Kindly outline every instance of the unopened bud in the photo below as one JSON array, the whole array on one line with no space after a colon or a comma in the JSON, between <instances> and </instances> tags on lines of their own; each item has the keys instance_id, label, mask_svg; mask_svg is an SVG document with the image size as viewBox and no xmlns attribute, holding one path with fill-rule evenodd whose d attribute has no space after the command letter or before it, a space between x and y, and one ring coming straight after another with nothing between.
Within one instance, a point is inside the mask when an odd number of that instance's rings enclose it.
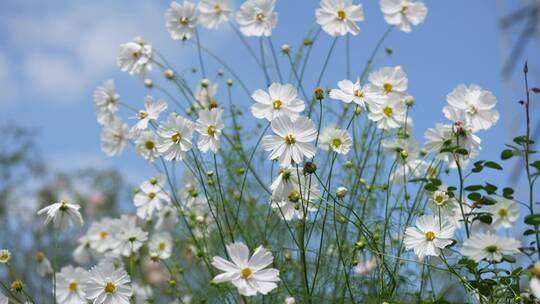
<instances>
[{"instance_id":1,"label":"unopened bud","mask_svg":"<svg viewBox=\"0 0 540 304\"><path fill-rule=\"evenodd\" d=\"M174 75L175 76L173 71L170 69L168 69L164 71L164 76L168 79L170 80L174 79Z\"/></svg>"},{"instance_id":2,"label":"unopened bud","mask_svg":"<svg viewBox=\"0 0 540 304\"><path fill-rule=\"evenodd\" d=\"M228 79L227 81L227 85L230 86L234 85L233 84L233 80L232 79Z\"/></svg>"},{"instance_id":3,"label":"unopened bud","mask_svg":"<svg viewBox=\"0 0 540 304\"><path fill-rule=\"evenodd\" d=\"M320 101L324 99L325 98L325 94L324 90L320 87L317 87L314 91L315 98Z\"/></svg>"},{"instance_id":4,"label":"unopened bud","mask_svg":"<svg viewBox=\"0 0 540 304\"><path fill-rule=\"evenodd\" d=\"M283 54L289 54L290 50L290 46L288 44L284 44L281 46L281 50Z\"/></svg>"},{"instance_id":5,"label":"unopened bud","mask_svg":"<svg viewBox=\"0 0 540 304\"><path fill-rule=\"evenodd\" d=\"M409 97L408 95L405 99L405 104L409 107L413 106L414 104L414 97L409 95Z\"/></svg>"},{"instance_id":6,"label":"unopened bud","mask_svg":"<svg viewBox=\"0 0 540 304\"><path fill-rule=\"evenodd\" d=\"M304 170L303 168L304 174L311 174L315 173L317 169L317 165L315 163L311 162L306 162L304 165Z\"/></svg>"},{"instance_id":7,"label":"unopened bud","mask_svg":"<svg viewBox=\"0 0 540 304\"><path fill-rule=\"evenodd\" d=\"M208 87L210 82L209 81L209 80L205 78L206 79L202 79L200 83L201 87L206 88Z\"/></svg>"},{"instance_id":8,"label":"unopened bud","mask_svg":"<svg viewBox=\"0 0 540 304\"><path fill-rule=\"evenodd\" d=\"M336 196L339 198L343 198L347 194L348 190L347 188L343 187L338 187L336 191Z\"/></svg>"},{"instance_id":9,"label":"unopened bud","mask_svg":"<svg viewBox=\"0 0 540 304\"><path fill-rule=\"evenodd\" d=\"M153 81L150 79L145 79L144 81L144 85L148 88L152 88L153 86Z\"/></svg>"}]
</instances>

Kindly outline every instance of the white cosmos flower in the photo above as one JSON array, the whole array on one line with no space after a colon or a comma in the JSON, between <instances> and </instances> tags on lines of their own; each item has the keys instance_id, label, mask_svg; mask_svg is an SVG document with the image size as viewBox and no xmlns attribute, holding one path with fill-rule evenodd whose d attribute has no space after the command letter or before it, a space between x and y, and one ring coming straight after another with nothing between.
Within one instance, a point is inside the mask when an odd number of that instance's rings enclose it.
<instances>
[{"instance_id":1,"label":"white cosmos flower","mask_svg":"<svg viewBox=\"0 0 540 304\"><path fill-rule=\"evenodd\" d=\"M0 295L0 304L8 304L9 300L9 298L4 295L1 292Z\"/></svg>"},{"instance_id":2,"label":"white cosmos flower","mask_svg":"<svg viewBox=\"0 0 540 304\"><path fill-rule=\"evenodd\" d=\"M79 304L86 303L86 295L85 291L88 278L88 272L82 268L79 267L75 268L70 265L62 268L56 276L56 301L60 304Z\"/></svg>"},{"instance_id":3,"label":"white cosmos flower","mask_svg":"<svg viewBox=\"0 0 540 304\"><path fill-rule=\"evenodd\" d=\"M391 176L391 180L396 183L404 183L404 175L407 179L416 178L423 178L428 172L429 167L429 163L421 159L407 158L398 162L394 171Z\"/></svg>"},{"instance_id":4,"label":"white cosmos flower","mask_svg":"<svg viewBox=\"0 0 540 304\"><path fill-rule=\"evenodd\" d=\"M362 4L353 5L352 0L321 0L320 7L316 11L316 18L317 22L325 32L332 36L342 36L350 33L353 35L357 35L360 31L360 29L356 23L364 20L364 14Z\"/></svg>"},{"instance_id":5,"label":"white cosmos flower","mask_svg":"<svg viewBox=\"0 0 540 304\"><path fill-rule=\"evenodd\" d=\"M297 90L290 84L272 83L268 89L268 92L258 89L252 95L252 99L256 102L252 105L251 109L253 116L260 119L266 119L271 121L280 116L288 116L292 121L296 120L305 107L304 101L297 99Z\"/></svg>"},{"instance_id":6,"label":"white cosmos flower","mask_svg":"<svg viewBox=\"0 0 540 304\"><path fill-rule=\"evenodd\" d=\"M199 21L202 25L210 29L217 29L220 24L228 21L232 13L229 0L202 0L199 2L198 9L200 13Z\"/></svg>"},{"instance_id":7,"label":"white cosmos flower","mask_svg":"<svg viewBox=\"0 0 540 304\"><path fill-rule=\"evenodd\" d=\"M401 161L406 161L411 159L415 159L418 157L420 150L418 143L412 138L398 138L396 139L387 139L382 141L381 145L386 152Z\"/></svg>"},{"instance_id":8,"label":"white cosmos flower","mask_svg":"<svg viewBox=\"0 0 540 304\"><path fill-rule=\"evenodd\" d=\"M270 202L271 207L275 209L276 213L285 220L288 221L296 219L303 219L305 216L305 211L312 212L317 210L317 207L314 205L315 201L321 197L321 192L318 184L315 180L311 179L311 184L309 176L305 175L301 172L297 172L296 169L286 168L281 171L280 175L272 185L273 190ZM300 179L298 179L298 173L300 173Z\"/></svg>"},{"instance_id":9,"label":"white cosmos flower","mask_svg":"<svg viewBox=\"0 0 540 304\"><path fill-rule=\"evenodd\" d=\"M263 149L271 152L269 156L270 160L279 160L281 166L288 166L294 163L298 164L302 162L304 157L311 158L316 154L316 148L312 142L315 141L317 134L314 123L308 118L304 117L300 117L294 122L288 117L282 116L275 119L271 122L271 127L275 135L267 135L263 137L262 142Z\"/></svg>"},{"instance_id":10,"label":"white cosmos flower","mask_svg":"<svg viewBox=\"0 0 540 304\"><path fill-rule=\"evenodd\" d=\"M501 197L494 197L497 202L496 204L490 206L486 206L487 212L491 213L493 220L491 224L495 229L502 228L512 228L519 218L519 206L515 201Z\"/></svg>"},{"instance_id":11,"label":"white cosmos flower","mask_svg":"<svg viewBox=\"0 0 540 304\"><path fill-rule=\"evenodd\" d=\"M195 128L200 135L199 139L197 143L198 148L203 152L210 150L214 153L217 153L220 145L220 138L224 124L222 118L223 110L218 108L214 108L210 110L201 110L199 113L199 117L196 123Z\"/></svg>"},{"instance_id":12,"label":"white cosmos flower","mask_svg":"<svg viewBox=\"0 0 540 304\"><path fill-rule=\"evenodd\" d=\"M468 239L464 242L460 251L461 254L477 262L479 262L484 259L488 261L493 261L497 262L502 260L503 255L509 255L519 253L519 249L521 246L521 242L513 238L507 237L502 237L494 234L488 231L489 232L483 232L475 233Z\"/></svg>"},{"instance_id":13,"label":"white cosmos flower","mask_svg":"<svg viewBox=\"0 0 540 304\"><path fill-rule=\"evenodd\" d=\"M236 20L240 27L240 31L246 36L254 36L258 37L265 36L271 36L272 30L277 24L278 15L274 12L276 0L247 0L241 5L240 9L236 14Z\"/></svg>"},{"instance_id":14,"label":"white cosmos flower","mask_svg":"<svg viewBox=\"0 0 540 304\"><path fill-rule=\"evenodd\" d=\"M166 23L166 27L171 35L172 39L179 40L183 40L190 39L194 33L197 25L196 6L195 4L189 1L185 1L181 4L173 1L170 5L170 8L166 11L165 15Z\"/></svg>"},{"instance_id":15,"label":"white cosmos flower","mask_svg":"<svg viewBox=\"0 0 540 304\"><path fill-rule=\"evenodd\" d=\"M137 192L134 197L134 204L137 209L137 216L142 219L151 219L155 211L158 211L166 204L170 203L170 199L166 192L163 189L165 177L164 176L160 176L144 182L140 186L140 191Z\"/></svg>"},{"instance_id":16,"label":"white cosmos flower","mask_svg":"<svg viewBox=\"0 0 540 304\"><path fill-rule=\"evenodd\" d=\"M388 24L396 26L399 29L404 32L410 32L412 28L412 25L416 26L422 23L426 17L428 10L424 3L419 1L401 0L380 0L380 6L385 19Z\"/></svg>"},{"instance_id":17,"label":"white cosmos flower","mask_svg":"<svg viewBox=\"0 0 540 304\"><path fill-rule=\"evenodd\" d=\"M148 44L140 37L136 37L133 41L125 43L120 45L120 49L119 54L117 60L117 64L123 72L127 72L131 75L136 74L143 78L146 74L152 70L152 65L153 55L152 46Z\"/></svg>"},{"instance_id":18,"label":"white cosmos flower","mask_svg":"<svg viewBox=\"0 0 540 304\"><path fill-rule=\"evenodd\" d=\"M161 113L166 110L168 106L166 102L162 100L154 101L153 96L147 96L144 100L144 104L145 108L144 110L140 110L137 115L129 118L140 120L136 123L135 128L139 130L146 130L150 121L154 121L158 119L160 114Z\"/></svg>"},{"instance_id":19,"label":"white cosmos flower","mask_svg":"<svg viewBox=\"0 0 540 304\"><path fill-rule=\"evenodd\" d=\"M102 85L97 88L94 92L94 101L98 124L107 125L115 118L115 114L118 110L119 96L116 92L115 87L114 80L110 79L105 81L104 81Z\"/></svg>"},{"instance_id":20,"label":"white cosmos flower","mask_svg":"<svg viewBox=\"0 0 540 304\"><path fill-rule=\"evenodd\" d=\"M36 260L38 273L41 277L45 277L46 275L53 274L54 272L50 261L45 255L42 251L38 251L35 256Z\"/></svg>"},{"instance_id":21,"label":"white cosmos flower","mask_svg":"<svg viewBox=\"0 0 540 304\"><path fill-rule=\"evenodd\" d=\"M229 256L232 261L228 261L218 256L213 257L212 264L215 267L224 272L213 278L213 281L217 283L230 282L237 287L239 294L246 296L254 296L260 293L265 295L277 287L277 282L279 282L279 270L272 268L266 268L273 263L273 254L261 246L256 249L251 257L249 255L249 248L241 242L237 242L227 245L227 251Z\"/></svg>"},{"instance_id":22,"label":"white cosmos flower","mask_svg":"<svg viewBox=\"0 0 540 304\"><path fill-rule=\"evenodd\" d=\"M186 153L188 151L192 148L192 135L194 128L194 123L191 121L173 113L171 113L167 121L160 124L157 134L159 139L157 147L158 152L161 153L166 160L183 160Z\"/></svg>"},{"instance_id":23,"label":"white cosmos flower","mask_svg":"<svg viewBox=\"0 0 540 304\"><path fill-rule=\"evenodd\" d=\"M100 253L104 253L106 251L111 249L114 242L114 234L119 227L118 219L104 218L99 221L93 222L89 229L87 233L88 240L90 247Z\"/></svg>"},{"instance_id":24,"label":"white cosmos flower","mask_svg":"<svg viewBox=\"0 0 540 304\"><path fill-rule=\"evenodd\" d=\"M121 268L115 269L113 263L101 263L89 270L86 292L87 299L91 300L93 304L129 304L133 292L130 285L131 279L125 270Z\"/></svg>"},{"instance_id":25,"label":"white cosmos flower","mask_svg":"<svg viewBox=\"0 0 540 304\"><path fill-rule=\"evenodd\" d=\"M140 134L135 142L137 152L145 159L150 162L155 161L159 155L157 148L158 141L154 133L150 131L145 131Z\"/></svg>"},{"instance_id":26,"label":"white cosmos flower","mask_svg":"<svg viewBox=\"0 0 540 304\"><path fill-rule=\"evenodd\" d=\"M461 128L459 135L459 144L456 134L453 132L454 128L452 125L448 124L437 123L435 128L429 128L426 130L424 135L425 139L425 143L424 148L430 153L435 153L437 158L448 163L450 168L456 168L455 156L448 152L440 152L442 149L457 146L466 149L470 153L467 155L459 155L458 158L462 167L466 166L469 159L473 159L479 155L481 148L481 139L477 136L469 131L465 128Z\"/></svg>"},{"instance_id":27,"label":"white cosmos flower","mask_svg":"<svg viewBox=\"0 0 540 304\"><path fill-rule=\"evenodd\" d=\"M115 233L113 242L111 245L113 252L118 255L125 256L129 256L138 251L148 239L148 233L139 228L136 223L136 217L124 215L120 219L120 223L116 233Z\"/></svg>"},{"instance_id":28,"label":"white cosmos flower","mask_svg":"<svg viewBox=\"0 0 540 304\"><path fill-rule=\"evenodd\" d=\"M448 191L446 186L440 185L438 190L434 191L429 198L428 204L433 213L434 214L439 217L450 217L454 216L454 209L457 204L456 198L451 197Z\"/></svg>"},{"instance_id":29,"label":"white cosmos flower","mask_svg":"<svg viewBox=\"0 0 540 304\"><path fill-rule=\"evenodd\" d=\"M121 153L125 147L129 137L129 129L127 124L122 121L119 117L115 117L109 124L105 125L102 131L101 136L101 148L104 153L108 156L113 156L117 155Z\"/></svg>"},{"instance_id":30,"label":"white cosmos flower","mask_svg":"<svg viewBox=\"0 0 540 304\"><path fill-rule=\"evenodd\" d=\"M142 285L137 283L133 283L132 286L135 300L135 304L143 304L152 303L153 292L152 288L148 285Z\"/></svg>"},{"instance_id":31,"label":"white cosmos flower","mask_svg":"<svg viewBox=\"0 0 540 304\"><path fill-rule=\"evenodd\" d=\"M373 93L383 97L391 93L395 93L405 97L408 86L408 80L406 74L401 66L397 66L393 67L384 67L369 74L369 81L371 84Z\"/></svg>"},{"instance_id":32,"label":"white cosmos flower","mask_svg":"<svg viewBox=\"0 0 540 304\"><path fill-rule=\"evenodd\" d=\"M532 277L529 284L531 291L536 298L540 298L540 279L536 277Z\"/></svg>"},{"instance_id":33,"label":"white cosmos flower","mask_svg":"<svg viewBox=\"0 0 540 304\"><path fill-rule=\"evenodd\" d=\"M327 127L321 132L319 140L319 145L321 149L326 150L331 150L339 154L347 154L349 151L353 143L352 137L349 134L346 129L339 129L333 124Z\"/></svg>"},{"instance_id":34,"label":"white cosmos flower","mask_svg":"<svg viewBox=\"0 0 540 304\"><path fill-rule=\"evenodd\" d=\"M75 249L72 254L74 261L78 263L79 264L85 264L89 262L92 255L92 250L90 244L90 240L88 236L87 235L83 235L77 239L78 246Z\"/></svg>"},{"instance_id":35,"label":"white cosmos flower","mask_svg":"<svg viewBox=\"0 0 540 304\"><path fill-rule=\"evenodd\" d=\"M44 213L46 217L44 224L46 225L52 221L55 228L59 228L62 230L66 229L71 226L76 224L82 226L84 221L80 212L80 205L76 204L70 204L67 200L63 199L58 203L54 203L38 211L38 215L43 215Z\"/></svg>"},{"instance_id":36,"label":"white cosmos flower","mask_svg":"<svg viewBox=\"0 0 540 304\"><path fill-rule=\"evenodd\" d=\"M172 229L178 222L179 221L177 209L171 206L166 206L160 210L158 214L158 218L155 225L155 229L157 230Z\"/></svg>"},{"instance_id":37,"label":"white cosmos flower","mask_svg":"<svg viewBox=\"0 0 540 304\"><path fill-rule=\"evenodd\" d=\"M456 227L445 219L439 219L433 215L425 215L420 217L416 221L416 227L408 227L405 232L404 243L407 250L414 250L414 252L421 261L427 256L439 256L440 250L451 244Z\"/></svg>"},{"instance_id":38,"label":"white cosmos flower","mask_svg":"<svg viewBox=\"0 0 540 304\"><path fill-rule=\"evenodd\" d=\"M493 125L499 120L499 113L494 109L497 102L496 97L489 91L481 89L479 86L472 84L468 86L461 84L448 94L447 99L448 104L443 110L446 117L451 120L455 120L455 115L452 114L448 108L453 108L463 112L465 117L464 123L471 128L472 132L490 128Z\"/></svg>"},{"instance_id":39,"label":"white cosmos flower","mask_svg":"<svg viewBox=\"0 0 540 304\"><path fill-rule=\"evenodd\" d=\"M11 258L11 252L7 249L1 249L0 252L0 263L5 264L9 262Z\"/></svg>"},{"instance_id":40,"label":"white cosmos flower","mask_svg":"<svg viewBox=\"0 0 540 304\"><path fill-rule=\"evenodd\" d=\"M209 109L216 106L217 102L214 98L217 93L218 89L218 83L213 82L207 79L203 79L198 84L194 95L195 95L196 100L200 102L205 108Z\"/></svg>"},{"instance_id":41,"label":"white cosmos flower","mask_svg":"<svg viewBox=\"0 0 540 304\"><path fill-rule=\"evenodd\" d=\"M342 80L337 83L338 89L332 89L330 92L330 98L343 101L343 102L348 103L353 102L363 107L368 103L369 104L373 102L372 98L375 96L372 91L372 85L364 85L363 87L358 79L355 83L349 80Z\"/></svg>"},{"instance_id":42,"label":"white cosmos flower","mask_svg":"<svg viewBox=\"0 0 540 304\"><path fill-rule=\"evenodd\" d=\"M373 121L377 123L377 128L382 129L392 129L401 127L406 121L406 115L407 107L403 101L400 95L396 94L388 94L387 98L379 100L382 102L372 103L369 107L369 111L368 118Z\"/></svg>"},{"instance_id":43,"label":"white cosmos flower","mask_svg":"<svg viewBox=\"0 0 540 304\"><path fill-rule=\"evenodd\" d=\"M149 245L150 256L153 258L158 258L162 260L170 258L172 251L173 247L173 243L172 238L170 234L166 232L163 232L152 235Z\"/></svg>"}]
</instances>

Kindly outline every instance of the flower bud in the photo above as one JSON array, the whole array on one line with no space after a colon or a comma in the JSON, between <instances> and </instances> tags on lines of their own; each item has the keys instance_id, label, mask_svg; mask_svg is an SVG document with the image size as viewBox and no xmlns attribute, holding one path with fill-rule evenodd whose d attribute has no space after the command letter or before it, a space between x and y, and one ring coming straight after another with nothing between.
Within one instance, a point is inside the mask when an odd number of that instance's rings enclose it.
<instances>
[{"instance_id":1,"label":"flower bud","mask_svg":"<svg viewBox=\"0 0 540 304\"><path fill-rule=\"evenodd\" d=\"M346 161L345 164L345 168L350 169L353 167L353 162L349 160L350 161Z\"/></svg>"},{"instance_id":2,"label":"flower bud","mask_svg":"<svg viewBox=\"0 0 540 304\"><path fill-rule=\"evenodd\" d=\"M304 170L303 168L304 174L311 174L315 173L317 169L317 165L315 163L311 162L306 162L304 165Z\"/></svg>"},{"instance_id":3,"label":"flower bud","mask_svg":"<svg viewBox=\"0 0 540 304\"><path fill-rule=\"evenodd\" d=\"M365 243L362 241L357 241L355 244L355 248L359 250L363 250L365 247Z\"/></svg>"},{"instance_id":4,"label":"flower bud","mask_svg":"<svg viewBox=\"0 0 540 304\"><path fill-rule=\"evenodd\" d=\"M218 71L217 72L219 77L220 77L224 76L224 72L225 73L223 69L218 69Z\"/></svg>"},{"instance_id":5,"label":"flower bud","mask_svg":"<svg viewBox=\"0 0 540 304\"><path fill-rule=\"evenodd\" d=\"M304 38L303 45L305 46L309 46L313 44L313 40L312 40L308 38L306 38L305 40Z\"/></svg>"},{"instance_id":6,"label":"flower bud","mask_svg":"<svg viewBox=\"0 0 540 304\"><path fill-rule=\"evenodd\" d=\"M21 292L23 289L23 285L22 281L17 279L18 280L13 281L11 285L11 287L14 291L19 292Z\"/></svg>"},{"instance_id":7,"label":"flower bud","mask_svg":"<svg viewBox=\"0 0 540 304\"><path fill-rule=\"evenodd\" d=\"M336 191L336 196L339 198L343 198L347 194L348 190L347 188L343 187L338 187Z\"/></svg>"},{"instance_id":8,"label":"flower bud","mask_svg":"<svg viewBox=\"0 0 540 304\"><path fill-rule=\"evenodd\" d=\"M283 54L289 54L290 50L290 46L288 44L284 44L281 46L281 50Z\"/></svg>"},{"instance_id":9,"label":"flower bud","mask_svg":"<svg viewBox=\"0 0 540 304\"><path fill-rule=\"evenodd\" d=\"M174 79L175 75L173 71L170 69L168 69L164 71L164 75L167 79L171 80Z\"/></svg>"},{"instance_id":10,"label":"flower bud","mask_svg":"<svg viewBox=\"0 0 540 304\"><path fill-rule=\"evenodd\" d=\"M320 87L317 87L314 91L315 98L320 101L324 99L325 98L325 94L324 90Z\"/></svg>"},{"instance_id":11,"label":"flower bud","mask_svg":"<svg viewBox=\"0 0 540 304\"><path fill-rule=\"evenodd\" d=\"M145 79L144 81L144 85L148 88L152 88L153 86L153 81L150 79Z\"/></svg>"},{"instance_id":12,"label":"flower bud","mask_svg":"<svg viewBox=\"0 0 540 304\"><path fill-rule=\"evenodd\" d=\"M409 97L408 95L405 99L405 104L409 107L413 106L414 104L414 97L409 95Z\"/></svg>"},{"instance_id":13,"label":"flower bud","mask_svg":"<svg viewBox=\"0 0 540 304\"><path fill-rule=\"evenodd\" d=\"M213 99L212 98L209 102L208 108L210 109L217 108L218 106L217 100Z\"/></svg>"},{"instance_id":14,"label":"flower bud","mask_svg":"<svg viewBox=\"0 0 540 304\"><path fill-rule=\"evenodd\" d=\"M206 79L202 79L200 83L201 87L206 88L208 87L210 82L209 81L209 80L205 78Z\"/></svg>"},{"instance_id":15,"label":"flower bud","mask_svg":"<svg viewBox=\"0 0 540 304\"><path fill-rule=\"evenodd\" d=\"M232 79L228 79L227 82L227 84L229 87L233 85L233 80Z\"/></svg>"}]
</instances>

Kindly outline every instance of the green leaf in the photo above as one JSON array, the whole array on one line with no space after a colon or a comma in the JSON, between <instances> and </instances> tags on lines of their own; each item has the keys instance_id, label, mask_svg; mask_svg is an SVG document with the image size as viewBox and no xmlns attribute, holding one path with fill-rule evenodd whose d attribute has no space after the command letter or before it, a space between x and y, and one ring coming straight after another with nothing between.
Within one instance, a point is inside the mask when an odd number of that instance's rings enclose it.
<instances>
[{"instance_id":1,"label":"green leaf","mask_svg":"<svg viewBox=\"0 0 540 304\"><path fill-rule=\"evenodd\" d=\"M475 202L480 200L482 197L483 196L479 193L477 192L473 192L471 193L467 196L470 200L475 201Z\"/></svg>"},{"instance_id":2,"label":"green leaf","mask_svg":"<svg viewBox=\"0 0 540 304\"><path fill-rule=\"evenodd\" d=\"M490 168L498 170L503 170L502 166L501 166L497 163L492 161L488 161L484 163L484 166Z\"/></svg>"},{"instance_id":3,"label":"green leaf","mask_svg":"<svg viewBox=\"0 0 540 304\"><path fill-rule=\"evenodd\" d=\"M503 197L508 198L506 199L511 199L513 198L514 190L511 188L507 187L503 189Z\"/></svg>"},{"instance_id":4,"label":"green leaf","mask_svg":"<svg viewBox=\"0 0 540 304\"><path fill-rule=\"evenodd\" d=\"M481 190L485 187L481 185L471 185L466 187L465 186L464 190L469 191L476 191Z\"/></svg>"},{"instance_id":5,"label":"green leaf","mask_svg":"<svg viewBox=\"0 0 540 304\"><path fill-rule=\"evenodd\" d=\"M513 151L509 149L506 149L502 151L501 156L500 156L502 160L506 160L512 158L514 156L514 152Z\"/></svg>"},{"instance_id":6,"label":"green leaf","mask_svg":"<svg viewBox=\"0 0 540 304\"><path fill-rule=\"evenodd\" d=\"M533 141L529 139L525 136L520 136L516 137L512 140L517 144L522 145L527 143L530 144L534 144L534 141Z\"/></svg>"},{"instance_id":7,"label":"green leaf","mask_svg":"<svg viewBox=\"0 0 540 304\"><path fill-rule=\"evenodd\" d=\"M468 155L469 153L469 151L463 148L460 148L455 151L457 154L464 155Z\"/></svg>"},{"instance_id":8,"label":"green leaf","mask_svg":"<svg viewBox=\"0 0 540 304\"><path fill-rule=\"evenodd\" d=\"M540 225L540 214L531 214L533 215L529 215L525 216L524 220L524 224L525 223L529 225Z\"/></svg>"},{"instance_id":9,"label":"green leaf","mask_svg":"<svg viewBox=\"0 0 540 304\"><path fill-rule=\"evenodd\" d=\"M514 256L508 255L503 255L503 260L508 262L510 263L514 263L516 262L516 258Z\"/></svg>"},{"instance_id":10,"label":"green leaf","mask_svg":"<svg viewBox=\"0 0 540 304\"><path fill-rule=\"evenodd\" d=\"M531 162L530 166L538 170L539 172L540 170L540 161L536 161L532 163Z\"/></svg>"},{"instance_id":11,"label":"green leaf","mask_svg":"<svg viewBox=\"0 0 540 304\"><path fill-rule=\"evenodd\" d=\"M486 182L486 186L484 186L484 190L489 194L495 194L498 188L498 187L492 184Z\"/></svg>"},{"instance_id":12,"label":"green leaf","mask_svg":"<svg viewBox=\"0 0 540 304\"><path fill-rule=\"evenodd\" d=\"M493 219L492 219L491 215L487 214L482 214L476 217L476 218L482 222L489 225L492 223Z\"/></svg>"}]
</instances>

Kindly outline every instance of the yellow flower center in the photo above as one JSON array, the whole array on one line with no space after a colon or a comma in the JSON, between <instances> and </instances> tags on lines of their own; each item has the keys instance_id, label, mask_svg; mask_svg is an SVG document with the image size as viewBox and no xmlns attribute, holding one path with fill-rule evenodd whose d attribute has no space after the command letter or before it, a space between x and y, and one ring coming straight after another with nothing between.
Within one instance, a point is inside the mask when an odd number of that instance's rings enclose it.
<instances>
[{"instance_id":1,"label":"yellow flower center","mask_svg":"<svg viewBox=\"0 0 540 304\"><path fill-rule=\"evenodd\" d=\"M286 135L284 139L286 144L289 145L291 145L295 143L296 141L295 137L291 134L287 135Z\"/></svg>"},{"instance_id":2,"label":"yellow flower center","mask_svg":"<svg viewBox=\"0 0 540 304\"><path fill-rule=\"evenodd\" d=\"M220 4L215 4L213 8L215 13L218 14L220 14L222 12L222 8Z\"/></svg>"},{"instance_id":3,"label":"yellow flower center","mask_svg":"<svg viewBox=\"0 0 540 304\"><path fill-rule=\"evenodd\" d=\"M384 115L388 117L391 117L393 114L393 109L390 107L386 106L383 110Z\"/></svg>"},{"instance_id":4,"label":"yellow flower center","mask_svg":"<svg viewBox=\"0 0 540 304\"><path fill-rule=\"evenodd\" d=\"M485 246L485 250L490 253L495 253L498 249L497 245L490 245L486 247Z\"/></svg>"},{"instance_id":5,"label":"yellow flower center","mask_svg":"<svg viewBox=\"0 0 540 304\"><path fill-rule=\"evenodd\" d=\"M151 200L155 198L157 194L154 192L149 192L148 194L148 198Z\"/></svg>"},{"instance_id":6,"label":"yellow flower center","mask_svg":"<svg viewBox=\"0 0 540 304\"><path fill-rule=\"evenodd\" d=\"M343 10L338 10L337 14L337 18L342 21L346 19L347 15L346 17L346 12Z\"/></svg>"},{"instance_id":7,"label":"yellow flower center","mask_svg":"<svg viewBox=\"0 0 540 304\"><path fill-rule=\"evenodd\" d=\"M435 233L433 231L429 231L425 233L425 236L426 240L431 241L435 238Z\"/></svg>"},{"instance_id":8,"label":"yellow flower center","mask_svg":"<svg viewBox=\"0 0 540 304\"><path fill-rule=\"evenodd\" d=\"M217 100L213 99L212 98L209 102L209 109L217 108L218 106Z\"/></svg>"},{"instance_id":9,"label":"yellow flower center","mask_svg":"<svg viewBox=\"0 0 540 304\"><path fill-rule=\"evenodd\" d=\"M256 16L256 20L260 22L263 22L265 18L265 15L262 13L257 13Z\"/></svg>"},{"instance_id":10,"label":"yellow flower center","mask_svg":"<svg viewBox=\"0 0 540 304\"><path fill-rule=\"evenodd\" d=\"M78 287L78 284L74 281L73 281L69 283L68 288L71 292L73 292L77 291Z\"/></svg>"},{"instance_id":11,"label":"yellow flower center","mask_svg":"<svg viewBox=\"0 0 540 304\"><path fill-rule=\"evenodd\" d=\"M45 257L44 253L40 251L39 250L36 254L36 261L39 263L43 262L43 261Z\"/></svg>"},{"instance_id":12,"label":"yellow flower center","mask_svg":"<svg viewBox=\"0 0 540 304\"><path fill-rule=\"evenodd\" d=\"M476 114L478 110L476 106L471 104L468 104L467 102L467 110L466 108L467 113L472 114Z\"/></svg>"},{"instance_id":13,"label":"yellow flower center","mask_svg":"<svg viewBox=\"0 0 540 304\"><path fill-rule=\"evenodd\" d=\"M506 217L508 214L508 210L505 208L503 207L499 209L498 212L499 216L502 217Z\"/></svg>"},{"instance_id":14,"label":"yellow flower center","mask_svg":"<svg viewBox=\"0 0 540 304\"><path fill-rule=\"evenodd\" d=\"M140 110L142 111L139 111L138 116L140 120L145 119L147 116L148 118L148 113L144 111Z\"/></svg>"},{"instance_id":15,"label":"yellow flower center","mask_svg":"<svg viewBox=\"0 0 540 304\"><path fill-rule=\"evenodd\" d=\"M253 272L251 269L252 268L246 267L241 270L241 274L244 279L246 279L250 277Z\"/></svg>"},{"instance_id":16,"label":"yellow flower center","mask_svg":"<svg viewBox=\"0 0 540 304\"><path fill-rule=\"evenodd\" d=\"M277 110L281 108L283 104L283 102L281 100L277 99L273 101L272 104L273 108Z\"/></svg>"},{"instance_id":17,"label":"yellow flower center","mask_svg":"<svg viewBox=\"0 0 540 304\"><path fill-rule=\"evenodd\" d=\"M153 149L155 145L153 141L147 141L145 144L146 149L149 150L153 150Z\"/></svg>"},{"instance_id":18,"label":"yellow flower center","mask_svg":"<svg viewBox=\"0 0 540 304\"><path fill-rule=\"evenodd\" d=\"M359 90L355 90L354 92L354 96L359 97L365 97L365 93Z\"/></svg>"},{"instance_id":19,"label":"yellow flower center","mask_svg":"<svg viewBox=\"0 0 540 304\"><path fill-rule=\"evenodd\" d=\"M113 282L109 281L108 281L105 286L104 289L105 292L111 294L109 293L113 293L116 289L116 287Z\"/></svg>"},{"instance_id":20,"label":"yellow flower center","mask_svg":"<svg viewBox=\"0 0 540 304\"><path fill-rule=\"evenodd\" d=\"M435 203L439 206L443 205L446 201L444 196L442 195L436 195L434 199Z\"/></svg>"},{"instance_id":21,"label":"yellow flower center","mask_svg":"<svg viewBox=\"0 0 540 304\"><path fill-rule=\"evenodd\" d=\"M134 59L137 59L141 57L141 53L140 51L136 51L135 53L134 51L132 55Z\"/></svg>"},{"instance_id":22,"label":"yellow flower center","mask_svg":"<svg viewBox=\"0 0 540 304\"><path fill-rule=\"evenodd\" d=\"M166 243L164 242L160 242L158 246L158 248L160 251L164 251L166 248Z\"/></svg>"},{"instance_id":23,"label":"yellow flower center","mask_svg":"<svg viewBox=\"0 0 540 304\"><path fill-rule=\"evenodd\" d=\"M101 231L100 234L100 238L103 239L107 238L109 233L106 231Z\"/></svg>"},{"instance_id":24,"label":"yellow flower center","mask_svg":"<svg viewBox=\"0 0 540 304\"><path fill-rule=\"evenodd\" d=\"M393 88L393 85L389 83L385 83L383 86L383 89L385 93L388 93L392 92Z\"/></svg>"},{"instance_id":25,"label":"yellow flower center","mask_svg":"<svg viewBox=\"0 0 540 304\"><path fill-rule=\"evenodd\" d=\"M331 143L333 147L337 148L341 147L342 143L342 140L339 138L335 138L333 139L332 139Z\"/></svg>"},{"instance_id":26,"label":"yellow flower center","mask_svg":"<svg viewBox=\"0 0 540 304\"><path fill-rule=\"evenodd\" d=\"M405 14L405 12L406 14L409 8L408 5L402 5L401 9L401 13Z\"/></svg>"},{"instance_id":27,"label":"yellow flower center","mask_svg":"<svg viewBox=\"0 0 540 304\"><path fill-rule=\"evenodd\" d=\"M23 290L23 284L21 280L16 280L12 282L11 287L14 290L19 292Z\"/></svg>"},{"instance_id":28,"label":"yellow flower center","mask_svg":"<svg viewBox=\"0 0 540 304\"><path fill-rule=\"evenodd\" d=\"M180 24L185 26L189 24L189 19L186 17L182 17L179 22L180 22Z\"/></svg>"},{"instance_id":29,"label":"yellow flower center","mask_svg":"<svg viewBox=\"0 0 540 304\"><path fill-rule=\"evenodd\" d=\"M207 129L207 131L208 135L213 137L215 135L216 131L215 126L211 125L209 125Z\"/></svg>"},{"instance_id":30,"label":"yellow flower center","mask_svg":"<svg viewBox=\"0 0 540 304\"><path fill-rule=\"evenodd\" d=\"M10 257L11 256L7 253L3 253L1 254L0 255L0 262L5 263L7 263L9 261Z\"/></svg>"},{"instance_id":31,"label":"yellow flower center","mask_svg":"<svg viewBox=\"0 0 540 304\"><path fill-rule=\"evenodd\" d=\"M174 133L171 137L171 139L174 143L178 143L181 139L182 137L180 133L178 132Z\"/></svg>"}]
</instances>

